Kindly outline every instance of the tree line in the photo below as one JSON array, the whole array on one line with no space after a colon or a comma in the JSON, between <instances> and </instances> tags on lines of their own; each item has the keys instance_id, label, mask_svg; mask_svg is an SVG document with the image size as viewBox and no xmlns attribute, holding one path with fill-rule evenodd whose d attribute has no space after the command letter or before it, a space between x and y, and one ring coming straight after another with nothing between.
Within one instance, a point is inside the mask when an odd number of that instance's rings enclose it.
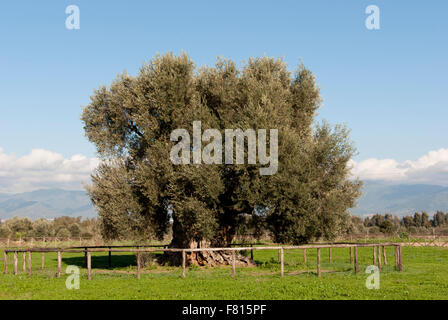
<instances>
[{"instance_id":1,"label":"tree line","mask_svg":"<svg viewBox=\"0 0 448 320\"><path fill-rule=\"evenodd\" d=\"M82 220L81 217L73 217L63 216L51 220L43 219L43 218L33 221L28 218L15 217L11 219L0 221L0 238L6 238L18 240L25 238L42 238L46 237L69 238L76 238L80 237L85 238L91 238L99 235L99 223L97 219L86 219Z\"/></svg>"},{"instance_id":2,"label":"tree line","mask_svg":"<svg viewBox=\"0 0 448 320\"><path fill-rule=\"evenodd\" d=\"M351 224L349 229L349 233L354 234L381 234L406 236L410 234L432 234L436 233L440 235L448 235L448 212L438 211L431 217L425 210L421 212L416 212L412 215L408 215L400 217L388 213L384 215L376 214L372 216L365 217L364 219L356 216L351 216Z\"/></svg>"},{"instance_id":3,"label":"tree line","mask_svg":"<svg viewBox=\"0 0 448 320\"><path fill-rule=\"evenodd\" d=\"M356 216L351 216L349 225L345 231L340 236L349 235L397 235L402 237L410 235L425 235L435 233L439 235L448 235L448 212L438 211L431 217L427 212L424 211L400 217L388 213L384 215L376 214L363 218ZM54 237L66 239L69 238L101 238L102 231L101 220L94 218L84 220L80 217L74 217L63 216L50 220L42 218L34 221L28 218L13 217L12 219L0 220L0 239L14 239ZM248 237L251 239L257 239L266 238L275 240L269 229L267 222L262 218L255 216L256 218L246 215L245 222L240 225L236 232L237 235ZM122 240L144 240L132 232L123 234ZM154 238L149 238L145 240L154 240Z\"/></svg>"}]
</instances>

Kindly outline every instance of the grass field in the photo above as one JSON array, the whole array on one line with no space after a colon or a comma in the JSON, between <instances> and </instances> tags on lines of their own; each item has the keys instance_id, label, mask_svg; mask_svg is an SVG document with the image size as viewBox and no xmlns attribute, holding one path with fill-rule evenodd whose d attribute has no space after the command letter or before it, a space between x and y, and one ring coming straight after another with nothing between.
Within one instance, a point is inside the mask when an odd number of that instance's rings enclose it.
<instances>
[{"instance_id":1,"label":"grass field","mask_svg":"<svg viewBox=\"0 0 448 320\"><path fill-rule=\"evenodd\" d=\"M61 278L56 278L57 260L57 253L46 253L46 270L40 270L40 253L33 254L33 273L31 277L21 271L22 259L19 253L19 275L13 276L12 254L9 254L9 274L0 274L0 299L448 299L448 249L432 247L403 247L403 272L395 271L395 260L392 247L388 251L388 265L382 268L379 290L366 288L366 280L369 275L365 273L366 267L372 263L372 248L358 248L360 266L359 273L355 275L349 261L349 251L345 248L333 249L333 263L328 263L328 249L322 249L322 278L316 276L316 250L307 250L308 263L304 265L302 250L285 250L285 278L280 277L280 266L277 260L277 251L256 251L254 257L258 267L246 268L237 268L236 278L231 278L231 267L206 268L193 267L188 269L185 280L181 276L181 267L161 267L151 266L143 271L140 280L136 280L136 255L116 253L112 256L113 269L107 269L107 253L92 254L93 275L91 281L87 281L87 273L83 265L83 254L63 253ZM67 290L65 283L68 275L64 273L67 265L79 266L81 270L79 290Z\"/></svg>"}]
</instances>

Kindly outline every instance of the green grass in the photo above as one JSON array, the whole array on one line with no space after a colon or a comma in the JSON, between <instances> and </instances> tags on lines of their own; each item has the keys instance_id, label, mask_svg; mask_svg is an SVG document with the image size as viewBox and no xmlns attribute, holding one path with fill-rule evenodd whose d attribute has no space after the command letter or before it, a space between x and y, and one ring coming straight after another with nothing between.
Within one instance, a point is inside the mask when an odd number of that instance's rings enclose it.
<instances>
[{"instance_id":1,"label":"green grass","mask_svg":"<svg viewBox=\"0 0 448 320\"><path fill-rule=\"evenodd\" d=\"M379 290L367 290L365 283L368 276L365 272L366 267L372 263L372 248L358 248L360 268L356 276L349 262L349 249L333 249L333 263L328 263L328 249L322 249L322 278L316 276L316 249L307 249L308 264L304 264L302 250L285 250L285 277L281 278L277 251L255 251L255 256L258 266L251 268L237 268L236 278L231 278L231 268L227 266L214 268L188 268L185 280L181 276L181 269L177 267L160 267L152 266L144 270L140 280L136 280L136 265L135 254L114 253L112 257L113 269L109 271L107 253L92 254L93 273L91 282L87 280L87 273L83 265L83 254L63 253L62 278L56 278L57 258L55 253L46 253L46 270L40 270L40 253L33 254L33 273L31 277L21 271L23 257L19 253L19 275L13 276L13 254L9 253L9 275L0 274L0 299L448 299L448 249L429 247L403 247L403 272L396 271L394 265L395 261L392 248L388 249L388 265L382 268ZM81 268L80 290L68 290L64 284L68 276L65 272L66 265L75 265ZM0 267L4 262L0 260Z\"/></svg>"}]
</instances>

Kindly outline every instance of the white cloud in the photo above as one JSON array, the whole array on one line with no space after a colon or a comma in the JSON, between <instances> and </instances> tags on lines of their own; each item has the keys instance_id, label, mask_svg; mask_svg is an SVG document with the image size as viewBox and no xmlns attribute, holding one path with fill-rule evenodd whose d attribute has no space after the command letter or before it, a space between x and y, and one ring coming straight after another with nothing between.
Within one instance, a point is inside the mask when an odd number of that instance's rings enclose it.
<instances>
[{"instance_id":1,"label":"white cloud","mask_svg":"<svg viewBox=\"0 0 448 320\"><path fill-rule=\"evenodd\" d=\"M407 160L403 162L398 162L392 159L378 159L372 158L359 162L351 161L352 171L353 175L363 180L383 180L400 183L417 183L443 185L448 185L448 149L441 149L432 151L415 161Z\"/></svg>"},{"instance_id":2,"label":"white cloud","mask_svg":"<svg viewBox=\"0 0 448 320\"><path fill-rule=\"evenodd\" d=\"M46 188L82 189L82 183L90 183L90 173L99 165L99 159L95 158L88 158L80 154L73 155L71 158L65 158L60 154L46 150L40 149L34 149L28 154L19 158L13 154L7 154L0 146L0 193L10 193L23 192Z\"/></svg>"},{"instance_id":3,"label":"white cloud","mask_svg":"<svg viewBox=\"0 0 448 320\"><path fill-rule=\"evenodd\" d=\"M57 153L41 149L34 149L27 155L18 157L13 154L7 154L0 146L0 193L13 193L30 191L45 188L59 188L77 190L82 189L82 183L90 183L90 175L100 162L98 158L88 158L80 154L75 154L69 158ZM364 180L382 180L399 183L418 183L444 185L448 187L448 149L440 149L429 153L414 161L408 160L403 162L399 162L393 159L377 159L373 158L357 162L351 161L352 175Z\"/></svg>"}]
</instances>

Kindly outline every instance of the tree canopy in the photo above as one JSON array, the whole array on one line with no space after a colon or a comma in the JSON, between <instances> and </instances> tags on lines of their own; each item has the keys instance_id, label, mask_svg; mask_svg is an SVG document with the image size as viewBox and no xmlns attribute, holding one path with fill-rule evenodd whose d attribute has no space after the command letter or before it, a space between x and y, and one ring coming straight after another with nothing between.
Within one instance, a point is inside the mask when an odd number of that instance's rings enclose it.
<instances>
[{"instance_id":1,"label":"tree canopy","mask_svg":"<svg viewBox=\"0 0 448 320\"><path fill-rule=\"evenodd\" d=\"M142 67L136 76L121 73L108 88L104 86L95 91L89 104L83 109L82 118L87 138L96 146L99 156L104 160L93 175L88 191L102 221L103 237L117 239L130 232L143 236L156 235L161 238L167 231L172 220L173 241L171 245L175 247L208 246L226 246L230 244L238 227L253 218L271 231L276 241L284 243L301 243L320 237L330 239L346 230L349 222L348 208L352 207L359 194L360 181L349 179L349 162L355 151L344 126L331 127L328 123L315 124L316 112L322 102L313 73L302 65L292 74L282 60L268 57L250 58L240 69L232 60L218 59L214 66L197 68L186 54L176 55L169 53L157 56ZM259 175L260 164L173 164L170 160L170 151L175 143L169 139L172 131L181 128L192 132L193 121L201 121L202 130L210 129L278 129L278 171L272 175Z\"/></svg>"}]
</instances>

